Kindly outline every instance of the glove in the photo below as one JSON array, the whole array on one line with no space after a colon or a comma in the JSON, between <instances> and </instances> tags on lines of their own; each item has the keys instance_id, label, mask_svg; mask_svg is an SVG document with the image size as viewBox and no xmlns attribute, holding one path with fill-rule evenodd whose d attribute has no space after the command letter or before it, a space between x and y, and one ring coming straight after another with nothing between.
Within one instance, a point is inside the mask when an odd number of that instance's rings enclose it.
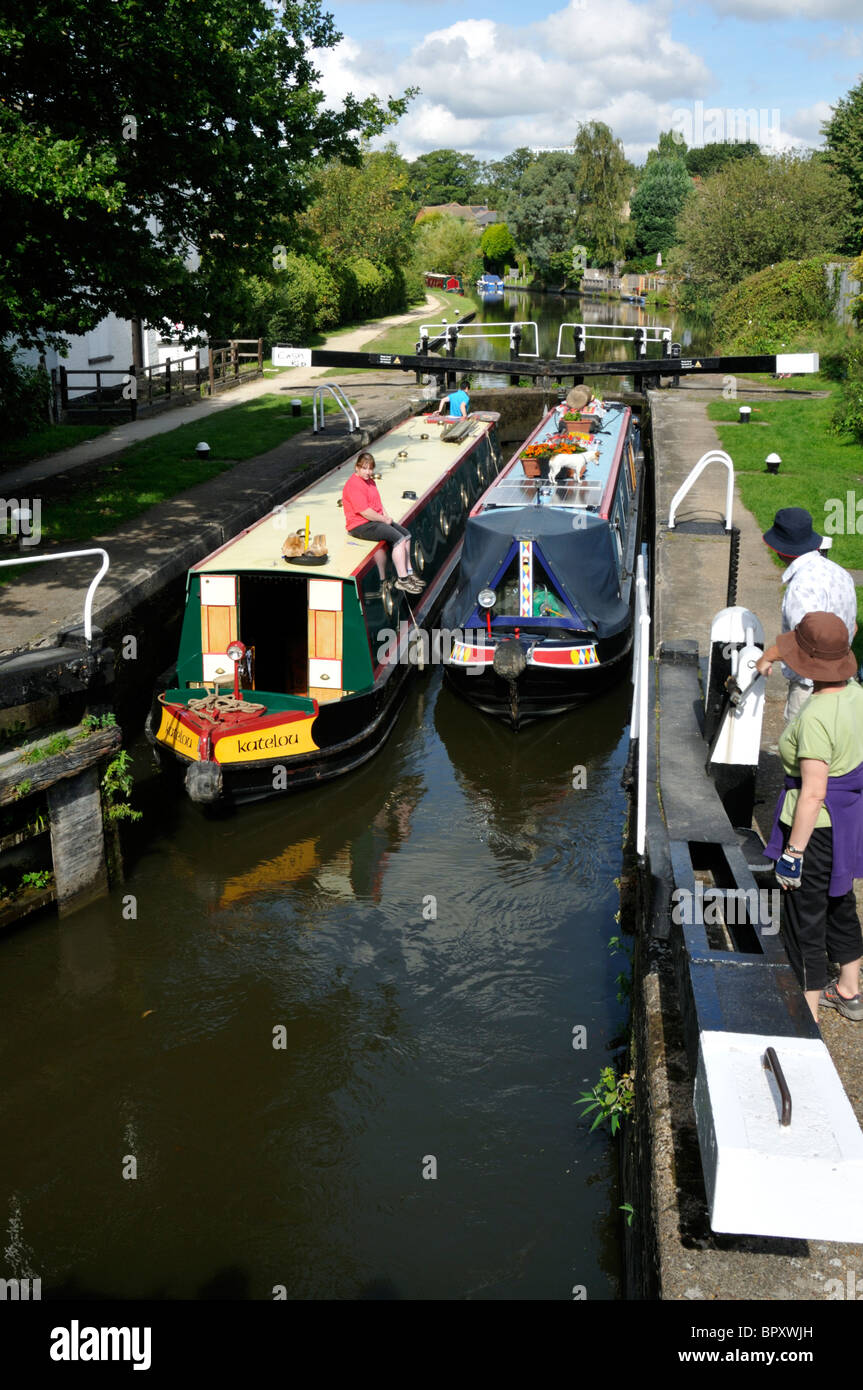
<instances>
[{"instance_id":1,"label":"glove","mask_svg":"<svg viewBox=\"0 0 863 1390\"><path fill-rule=\"evenodd\" d=\"M776 862L775 872L777 880L784 889L797 889L801 884L803 856L792 856L784 853Z\"/></svg>"}]
</instances>

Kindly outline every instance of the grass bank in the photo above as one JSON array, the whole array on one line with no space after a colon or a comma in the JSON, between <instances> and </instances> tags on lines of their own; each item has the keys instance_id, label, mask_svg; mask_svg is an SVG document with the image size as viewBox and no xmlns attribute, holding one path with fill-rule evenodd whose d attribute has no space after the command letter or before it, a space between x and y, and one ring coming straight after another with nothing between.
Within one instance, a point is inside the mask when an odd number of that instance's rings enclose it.
<instances>
[{"instance_id":1,"label":"grass bank","mask_svg":"<svg viewBox=\"0 0 863 1390\"><path fill-rule=\"evenodd\" d=\"M743 503L755 517L762 530L768 529L778 508L792 506L805 508L811 513L816 531L832 537L831 558L847 569L863 570L863 449L849 436L837 436L829 431L833 405L829 395L821 398L793 398L753 403L750 425L730 425L738 419L739 402L719 400L708 405L708 417L715 422L722 446L734 460L735 476ZM836 384L820 376L795 377L789 388L836 391ZM859 631L853 646L859 660L863 662L863 587L857 586ZM782 458L778 475L767 474L764 460L773 451ZM777 557L776 565L785 567Z\"/></svg>"},{"instance_id":2,"label":"grass bank","mask_svg":"<svg viewBox=\"0 0 863 1390\"><path fill-rule=\"evenodd\" d=\"M107 425L62 424L46 426L20 439L0 445L0 468L15 466L44 458L54 453L98 437L108 432L111 427Z\"/></svg>"},{"instance_id":3,"label":"grass bank","mask_svg":"<svg viewBox=\"0 0 863 1390\"><path fill-rule=\"evenodd\" d=\"M304 396L301 416L292 417L289 404L283 395L264 395L217 413L209 421L187 424L129 447L120 457L85 472L73 470L42 482L42 532L44 540L80 540L110 533L161 502L166 501L198 483L205 482L247 459L267 452L311 425L311 397ZM194 447L204 438L212 450L206 460L198 459Z\"/></svg>"}]
</instances>

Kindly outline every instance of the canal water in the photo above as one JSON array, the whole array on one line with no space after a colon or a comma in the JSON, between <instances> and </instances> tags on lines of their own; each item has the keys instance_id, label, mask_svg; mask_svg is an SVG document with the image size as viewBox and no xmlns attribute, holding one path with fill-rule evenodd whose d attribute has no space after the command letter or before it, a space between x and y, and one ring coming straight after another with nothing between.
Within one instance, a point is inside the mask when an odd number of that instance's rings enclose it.
<instances>
[{"instance_id":1,"label":"canal water","mask_svg":"<svg viewBox=\"0 0 863 1390\"><path fill-rule=\"evenodd\" d=\"M617 977L628 961L612 950L626 802L619 783L627 752L628 681L596 703L514 734L461 702L443 685L439 668L417 676L388 745L363 770L319 788L211 820L157 774L143 739L133 748L140 823L125 829L126 880L110 897L62 922L43 916L0 940L4 1029L3 1276L41 1278L44 1297L204 1298L297 1299L573 1299L575 1289L596 1301L620 1296L620 1215L615 1150L606 1129L591 1131L576 1102L616 1055L627 1020Z\"/></svg>"},{"instance_id":2,"label":"canal water","mask_svg":"<svg viewBox=\"0 0 863 1390\"><path fill-rule=\"evenodd\" d=\"M609 301L505 289L500 296L485 297L474 321L459 337L459 355L496 359L509 358L509 325L517 320L523 323L521 350L547 358L574 353L573 328L563 326L581 322L590 334L603 335L586 340L587 362L632 360L635 356L632 336L621 331L639 327L648 330L648 358L659 357L661 329L670 328L673 342L680 343L683 354L710 351L709 330L702 320L663 306L644 306L616 300ZM633 390L632 377L589 377L589 383L599 392L610 389ZM489 375L475 379L478 385L488 386L509 384L509 377ZM453 298L454 313L447 316L451 322L458 309ZM483 333L482 326L488 324L488 334Z\"/></svg>"}]
</instances>

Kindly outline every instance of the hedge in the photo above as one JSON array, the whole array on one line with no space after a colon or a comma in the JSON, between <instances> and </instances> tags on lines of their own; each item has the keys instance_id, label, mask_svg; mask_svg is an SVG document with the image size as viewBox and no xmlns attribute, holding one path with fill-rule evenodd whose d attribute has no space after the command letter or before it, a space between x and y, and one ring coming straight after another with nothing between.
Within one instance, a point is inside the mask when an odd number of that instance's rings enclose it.
<instances>
[{"instance_id":1,"label":"hedge","mask_svg":"<svg viewBox=\"0 0 863 1390\"><path fill-rule=\"evenodd\" d=\"M729 354L772 353L781 350L802 333L822 327L830 320L836 296L828 284L825 269L826 257L781 262L746 277L723 296L717 304L714 317L714 330L723 352Z\"/></svg>"}]
</instances>

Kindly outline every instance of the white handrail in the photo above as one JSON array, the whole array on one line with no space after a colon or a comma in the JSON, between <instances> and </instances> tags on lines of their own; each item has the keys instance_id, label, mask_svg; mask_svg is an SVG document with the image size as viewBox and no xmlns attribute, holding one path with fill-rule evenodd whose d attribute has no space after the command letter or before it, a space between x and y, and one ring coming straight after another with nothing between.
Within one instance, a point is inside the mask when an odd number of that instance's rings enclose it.
<instances>
[{"instance_id":1,"label":"white handrail","mask_svg":"<svg viewBox=\"0 0 863 1390\"><path fill-rule=\"evenodd\" d=\"M555 358L574 357L575 353L562 353L561 348L563 330L570 327L580 330L583 339L618 341L626 341L627 335L634 340L636 332L642 333L644 342L671 342L671 328L655 325L649 326L598 323L592 324L569 322L560 323ZM591 331L597 329L605 329L620 330L608 334Z\"/></svg>"},{"instance_id":2,"label":"white handrail","mask_svg":"<svg viewBox=\"0 0 863 1390\"><path fill-rule=\"evenodd\" d=\"M520 351L518 355L526 357L539 357L538 340L538 324L534 321L506 321L482 323L448 323L444 321L439 324L421 324L419 330L421 340L430 335L431 330L439 330L434 336L445 336L449 344L450 336L454 333L456 341L459 337L463 336L469 339L509 337L512 347L515 328L533 328L535 337L535 352ZM506 330L505 332L487 332L486 329L499 328ZM470 328L477 331L469 332Z\"/></svg>"},{"instance_id":3,"label":"white handrail","mask_svg":"<svg viewBox=\"0 0 863 1390\"><path fill-rule=\"evenodd\" d=\"M646 839L647 757L649 737L648 726L648 688L650 617L648 609L647 581L643 555L638 555L636 567L635 631L635 652L633 668L633 699L630 730L630 740L638 739L636 851L639 856L644 855Z\"/></svg>"},{"instance_id":4,"label":"white handrail","mask_svg":"<svg viewBox=\"0 0 863 1390\"><path fill-rule=\"evenodd\" d=\"M704 470L712 462L720 462L726 466L728 473L726 489L725 530L730 531L732 527L733 497L734 491L734 472L733 461L726 452L719 450L710 450L705 453L691 471L684 482L673 497L669 511L668 530L674 529L676 510L679 504Z\"/></svg>"},{"instance_id":5,"label":"white handrail","mask_svg":"<svg viewBox=\"0 0 863 1390\"><path fill-rule=\"evenodd\" d=\"M348 420L352 432L359 430L359 421L357 412L345 395L341 387L337 384L329 384L316 386L313 395L313 433L325 430L323 393L328 390L333 396L341 410ZM318 423L318 406L320 402L320 427Z\"/></svg>"},{"instance_id":6,"label":"white handrail","mask_svg":"<svg viewBox=\"0 0 863 1390\"><path fill-rule=\"evenodd\" d=\"M0 566L11 566L80 557L90 555L99 555L104 558L101 567L90 584L85 599L83 621L85 639L89 645L92 640L92 608L95 591L110 566L108 552L102 548L89 548L77 551L49 553L7 560L0 560Z\"/></svg>"}]
</instances>

